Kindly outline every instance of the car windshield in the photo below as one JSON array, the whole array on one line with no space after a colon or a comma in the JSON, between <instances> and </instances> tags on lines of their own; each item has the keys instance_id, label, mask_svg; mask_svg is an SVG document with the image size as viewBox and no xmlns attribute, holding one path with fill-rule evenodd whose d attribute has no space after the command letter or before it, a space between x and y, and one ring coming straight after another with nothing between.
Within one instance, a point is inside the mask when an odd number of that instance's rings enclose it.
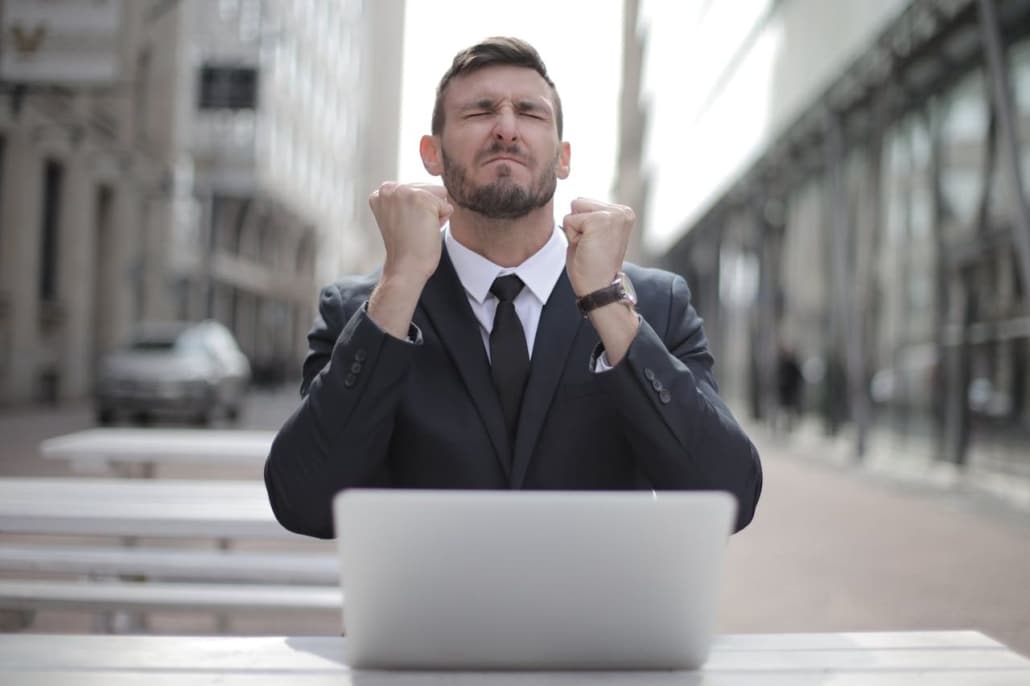
<instances>
[{"instance_id":1,"label":"car windshield","mask_svg":"<svg viewBox=\"0 0 1030 686\"><path fill-rule=\"evenodd\" d=\"M203 353L206 349L204 333L202 329L188 329L176 338L174 347L176 351L185 354Z\"/></svg>"},{"instance_id":2,"label":"car windshield","mask_svg":"<svg viewBox=\"0 0 1030 686\"><path fill-rule=\"evenodd\" d=\"M202 330L192 327L186 328L178 327L155 326L145 328L134 336L128 348L137 352L154 352L182 354L191 354L204 350L204 338Z\"/></svg>"},{"instance_id":3,"label":"car windshield","mask_svg":"<svg viewBox=\"0 0 1030 686\"><path fill-rule=\"evenodd\" d=\"M175 345L175 339L140 338L133 341L129 347L135 351L170 351Z\"/></svg>"}]
</instances>

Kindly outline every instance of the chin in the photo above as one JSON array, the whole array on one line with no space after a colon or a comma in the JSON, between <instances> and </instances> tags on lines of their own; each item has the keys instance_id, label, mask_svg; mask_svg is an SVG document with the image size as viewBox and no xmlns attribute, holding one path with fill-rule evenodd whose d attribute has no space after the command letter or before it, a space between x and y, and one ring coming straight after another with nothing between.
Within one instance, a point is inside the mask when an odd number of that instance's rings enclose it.
<instances>
[{"instance_id":1,"label":"chin","mask_svg":"<svg viewBox=\"0 0 1030 686\"><path fill-rule=\"evenodd\" d=\"M516 174L514 170L509 167L501 167L485 182L488 184L498 184L506 186L516 186L528 191L531 184L531 180L528 173Z\"/></svg>"}]
</instances>

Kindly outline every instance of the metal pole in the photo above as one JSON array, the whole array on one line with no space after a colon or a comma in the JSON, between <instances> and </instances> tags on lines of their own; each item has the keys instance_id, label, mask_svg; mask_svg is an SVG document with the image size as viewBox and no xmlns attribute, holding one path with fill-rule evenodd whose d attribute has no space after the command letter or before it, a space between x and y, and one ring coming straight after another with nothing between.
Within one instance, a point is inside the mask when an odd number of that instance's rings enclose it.
<instances>
[{"instance_id":1,"label":"metal pole","mask_svg":"<svg viewBox=\"0 0 1030 686\"><path fill-rule=\"evenodd\" d=\"M930 167L932 198L932 232L935 254L934 275L936 290L934 320L936 367L932 379L932 396L931 403L937 456L947 455L947 426L946 421L949 393L958 394L955 384L946 373L950 351L946 339L950 298L949 267L944 226L946 209L942 180L942 117L939 110L925 110L925 121L930 137ZM964 389L960 397L964 400L966 396Z\"/></svg>"},{"instance_id":2,"label":"metal pole","mask_svg":"<svg viewBox=\"0 0 1030 686\"><path fill-rule=\"evenodd\" d=\"M851 417L855 423L856 435L855 449L857 458L862 458L866 452L869 413L866 393L863 354L860 340L863 332L856 294L863 287L857 280L855 271L849 263L849 240L852 229L848 218L843 125L839 114L828 111L826 117L826 168L829 186L832 257L833 271L836 275L833 285L833 299L838 343L843 349L844 381Z\"/></svg>"},{"instance_id":3,"label":"metal pole","mask_svg":"<svg viewBox=\"0 0 1030 686\"><path fill-rule=\"evenodd\" d=\"M1015 229L1013 236L1017 254L1017 260L1024 294L1030 293L1030 213L1020 167L1020 142L1014 119L1014 111L1011 86L993 0L979 0L978 5L981 29L1001 136L1008 152L1008 169L1015 192L1016 206Z\"/></svg>"},{"instance_id":4,"label":"metal pole","mask_svg":"<svg viewBox=\"0 0 1030 686\"><path fill-rule=\"evenodd\" d=\"M758 364L760 384L760 395L759 399L762 417L772 424L776 421L777 410L776 377L776 342L779 337L775 312L775 296L778 286L777 273L780 267L775 248L773 232L765 221L762 211L766 195L760 190L758 195L751 204L755 252L759 261L759 287L757 300L758 314L758 331L767 337L772 337L771 345L766 337L765 344L757 346Z\"/></svg>"}]
</instances>

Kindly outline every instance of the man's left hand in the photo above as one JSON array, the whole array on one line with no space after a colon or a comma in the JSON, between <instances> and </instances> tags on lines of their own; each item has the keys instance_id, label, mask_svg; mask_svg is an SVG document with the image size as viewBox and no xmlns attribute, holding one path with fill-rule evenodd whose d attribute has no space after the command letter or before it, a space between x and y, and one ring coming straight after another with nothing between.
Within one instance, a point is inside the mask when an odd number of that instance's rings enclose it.
<instances>
[{"instance_id":1,"label":"man's left hand","mask_svg":"<svg viewBox=\"0 0 1030 686\"><path fill-rule=\"evenodd\" d=\"M571 213L564 217L563 227L569 243L566 264L569 280L575 294L580 297L609 285L622 267L630 235L636 220L633 210L629 207L582 198L578 198L571 203Z\"/></svg>"}]
</instances>

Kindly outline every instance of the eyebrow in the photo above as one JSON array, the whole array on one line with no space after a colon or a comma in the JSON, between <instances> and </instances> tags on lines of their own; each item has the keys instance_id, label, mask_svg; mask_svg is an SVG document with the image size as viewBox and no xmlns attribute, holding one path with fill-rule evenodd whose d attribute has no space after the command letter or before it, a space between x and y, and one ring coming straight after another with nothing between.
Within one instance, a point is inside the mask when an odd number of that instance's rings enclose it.
<instances>
[{"instance_id":1,"label":"eyebrow","mask_svg":"<svg viewBox=\"0 0 1030 686\"><path fill-rule=\"evenodd\" d=\"M484 97L471 102L469 102L460 107L461 111L488 109L494 109L496 100Z\"/></svg>"},{"instance_id":2,"label":"eyebrow","mask_svg":"<svg viewBox=\"0 0 1030 686\"><path fill-rule=\"evenodd\" d=\"M531 100L519 100L514 107L520 112L530 112L549 113L549 109L543 106L539 103Z\"/></svg>"},{"instance_id":3,"label":"eyebrow","mask_svg":"<svg viewBox=\"0 0 1030 686\"><path fill-rule=\"evenodd\" d=\"M528 112L549 114L550 110L541 103L529 98L523 98L516 101L514 105L516 111L521 113ZM499 100L498 98L481 97L460 107L459 111L464 112L476 110L490 110L495 109Z\"/></svg>"}]
</instances>

